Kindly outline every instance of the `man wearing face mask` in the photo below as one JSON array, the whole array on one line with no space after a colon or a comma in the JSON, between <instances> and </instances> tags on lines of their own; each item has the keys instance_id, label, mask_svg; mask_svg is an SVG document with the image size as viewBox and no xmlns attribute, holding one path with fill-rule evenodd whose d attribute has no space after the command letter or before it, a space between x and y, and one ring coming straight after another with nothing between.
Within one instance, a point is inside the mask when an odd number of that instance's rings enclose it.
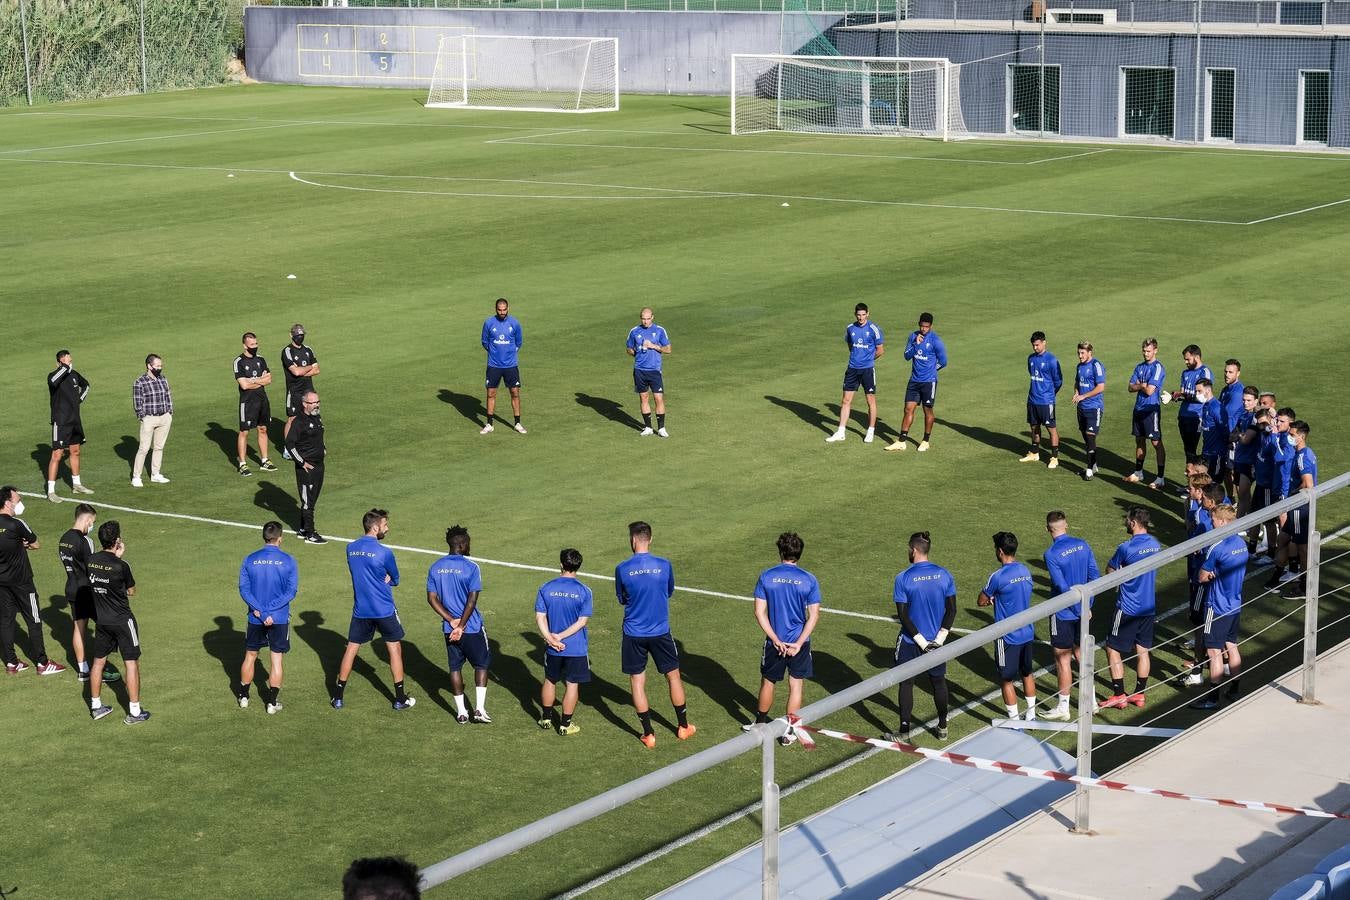
<instances>
[{"instance_id":1,"label":"man wearing face mask","mask_svg":"<svg viewBox=\"0 0 1350 900\"><path fill-rule=\"evenodd\" d=\"M314 389L313 376L319 374L320 369L315 354L304 342L306 336L303 324L297 323L291 327L291 342L281 351L286 385L286 419L283 435L284 441L288 438L294 419L302 410L304 394ZM290 451L287 447L283 452L283 458L290 459Z\"/></svg>"},{"instance_id":2,"label":"man wearing face mask","mask_svg":"<svg viewBox=\"0 0 1350 900\"><path fill-rule=\"evenodd\" d=\"M234 376L239 388L239 430L237 444L238 474L244 478L253 475L247 464L247 440L249 431L257 429L261 471L274 472L278 468L270 461L267 430L271 419L266 387L271 383L271 373L264 358L259 353L257 336L251 332L245 332L242 337L244 352L234 361Z\"/></svg>"},{"instance_id":3,"label":"man wearing face mask","mask_svg":"<svg viewBox=\"0 0 1350 900\"><path fill-rule=\"evenodd\" d=\"M164 376L162 357L150 353L145 360L146 370L133 384L132 396L134 412L139 423L139 445L133 466L131 485L136 488L144 487L142 477L147 454L150 458L150 480L154 483L169 483L169 479L161 474L163 451L172 422L172 397L169 382Z\"/></svg>"},{"instance_id":4,"label":"man wearing face mask","mask_svg":"<svg viewBox=\"0 0 1350 900\"><path fill-rule=\"evenodd\" d=\"M24 511L24 505L15 486L0 487L0 656L4 658L7 674L20 674L30 667L18 659L14 649L16 615L22 615L27 623L30 654L39 675L53 675L65 671L65 667L49 660L46 653L38 607L38 597L27 552L39 548L38 537L20 517Z\"/></svg>"},{"instance_id":5,"label":"man wearing face mask","mask_svg":"<svg viewBox=\"0 0 1350 900\"><path fill-rule=\"evenodd\" d=\"M349 628L348 641L330 701L333 709L342 709L344 705L344 692L357 655L362 645L371 641L377 629L386 643L395 690L394 711L411 709L416 700L405 693L401 642L405 633L394 602L392 588L399 584L399 572L393 552L382 543L389 532L388 511L373 508L364 515L362 524L365 536L347 545L347 559L353 586L354 606Z\"/></svg>"},{"instance_id":6,"label":"man wearing face mask","mask_svg":"<svg viewBox=\"0 0 1350 900\"><path fill-rule=\"evenodd\" d=\"M319 395L311 389L302 395L300 413L286 435L286 446L289 456L295 464L297 488L300 501L301 523L298 537L311 544L323 544L328 542L317 532L314 522L314 511L324 478L324 460L326 452L324 442L324 429L320 414Z\"/></svg>"}]
</instances>

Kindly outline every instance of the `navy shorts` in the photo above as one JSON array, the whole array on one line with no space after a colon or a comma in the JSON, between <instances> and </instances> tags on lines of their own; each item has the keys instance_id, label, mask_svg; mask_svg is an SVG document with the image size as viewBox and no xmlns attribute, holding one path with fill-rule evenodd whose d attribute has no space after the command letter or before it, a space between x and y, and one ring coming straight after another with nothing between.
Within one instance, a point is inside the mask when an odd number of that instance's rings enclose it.
<instances>
[{"instance_id":1,"label":"navy shorts","mask_svg":"<svg viewBox=\"0 0 1350 900\"><path fill-rule=\"evenodd\" d=\"M641 394L650 391L655 394L663 394L663 379L661 370L651 370L634 368L633 375L635 392Z\"/></svg>"},{"instance_id":2,"label":"navy shorts","mask_svg":"<svg viewBox=\"0 0 1350 900\"><path fill-rule=\"evenodd\" d=\"M259 427L266 428L270 423L270 403L266 393L262 390L249 391L246 398L239 403L239 431L247 431Z\"/></svg>"},{"instance_id":3,"label":"navy shorts","mask_svg":"<svg viewBox=\"0 0 1350 900\"><path fill-rule=\"evenodd\" d=\"M287 418L292 418L299 415L302 410L302 399L305 394L309 392L313 388L305 388L303 389L297 389L288 393L286 398L285 411Z\"/></svg>"},{"instance_id":4,"label":"navy shorts","mask_svg":"<svg viewBox=\"0 0 1350 900\"><path fill-rule=\"evenodd\" d=\"M1056 428L1055 404L1039 404L1028 401L1027 406L1027 424L1034 426L1044 426L1051 428Z\"/></svg>"},{"instance_id":5,"label":"navy shorts","mask_svg":"<svg viewBox=\"0 0 1350 900\"><path fill-rule=\"evenodd\" d=\"M1104 411L1102 408L1084 409L1080 406L1077 411L1077 421L1080 432L1094 435L1099 434Z\"/></svg>"},{"instance_id":6,"label":"navy shorts","mask_svg":"<svg viewBox=\"0 0 1350 900\"><path fill-rule=\"evenodd\" d=\"M256 652L267 646L272 653L284 654L290 650L289 627L287 623L276 623L270 626L248 622L245 637L245 647L247 651Z\"/></svg>"},{"instance_id":7,"label":"navy shorts","mask_svg":"<svg viewBox=\"0 0 1350 900\"><path fill-rule=\"evenodd\" d=\"M897 639L897 645L895 653L895 660L897 665L904 663L923 656L924 652L916 644L904 640L903 635ZM945 677L946 663L941 663L928 670L927 673L931 681L937 681Z\"/></svg>"},{"instance_id":8,"label":"navy shorts","mask_svg":"<svg viewBox=\"0 0 1350 900\"><path fill-rule=\"evenodd\" d=\"M764 679L776 683L781 681L785 673L792 678L801 680L813 677L813 666L809 638L802 646L797 654L790 657L781 655L775 650L771 641L766 638L761 660L761 674Z\"/></svg>"},{"instance_id":9,"label":"navy shorts","mask_svg":"<svg viewBox=\"0 0 1350 900\"><path fill-rule=\"evenodd\" d=\"M458 641L451 641L448 632L445 636L449 671L459 672L466 661L476 670L487 670L492 659L485 629L480 629L477 633L464 633Z\"/></svg>"},{"instance_id":10,"label":"navy shorts","mask_svg":"<svg viewBox=\"0 0 1350 900\"><path fill-rule=\"evenodd\" d=\"M844 375L842 389L847 392L854 392L861 386L866 394L876 394L875 368L859 368L847 367Z\"/></svg>"},{"instance_id":11,"label":"navy shorts","mask_svg":"<svg viewBox=\"0 0 1350 900\"><path fill-rule=\"evenodd\" d=\"M1308 541L1308 507L1299 507L1289 512L1282 528L1282 532L1289 535L1291 543L1298 545L1306 545Z\"/></svg>"},{"instance_id":12,"label":"navy shorts","mask_svg":"<svg viewBox=\"0 0 1350 900\"><path fill-rule=\"evenodd\" d=\"M1196 417L1178 417L1178 424L1179 431L1182 437L1197 440L1201 437L1202 433L1201 420L1197 415Z\"/></svg>"},{"instance_id":13,"label":"navy shorts","mask_svg":"<svg viewBox=\"0 0 1350 900\"><path fill-rule=\"evenodd\" d=\"M920 382L911 380L907 384L904 402L920 404L931 409L935 404L937 389L937 381Z\"/></svg>"},{"instance_id":14,"label":"navy shorts","mask_svg":"<svg viewBox=\"0 0 1350 900\"><path fill-rule=\"evenodd\" d=\"M1108 647L1120 653L1128 653L1137 646L1146 649L1150 649L1154 639L1154 627L1156 615L1129 616L1118 610L1117 611L1112 630L1106 641Z\"/></svg>"},{"instance_id":15,"label":"navy shorts","mask_svg":"<svg viewBox=\"0 0 1350 900\"><path fill-rule=\"evenodd\" d=\"M559 681L575 684L587 683L591 681L591 674L588 657L584 656L562 656L551 654L545 654L545 680L556 685Z\"/></svg>"},{"instance_id":16,"label":"navy shorts","mask_svg":"<svg viewBox=\"0 0 1350 900\"><path fill-rule=\"evenodd\" d=\"M1250 462L1240 462L1234 461L1231 466L1235 479L1246 478L1249 482L1254 481L1254 464Z\"/></svg>"},{"instance_id":17,"label":"navy shorts","mask_svg":"<svg viewBox=\"0 0 1350 900\"><path fill-rule=\"evenodd\" d=\"M1206 454L1201 454L1201 459L1206 466L1208 472L1213 480L1217 481L1222 474L1222 465L1224 458L1222 454Z\"/></svg>"},{"instance_id":18,"label":"navy shorts","mask_svg":"<svg viewBox=\"0 0 1350 900\"><path fill-rule=\"evenodd\" d=\"M1071 649L1079 647L1081 642L1081 619L1061 619L1053 616L1050 621L1050 634L1052 647L1059 649Z\"/></svg>"},{"instance_id":19,"label":"navy shorts","mask_svg":"<svg viewBox=\"0 0 1350 900\"><path fill-rule=\"evenodd\" d=\"M74 595L67 593L67 599L70 606L70 614L73 621L86 620L92 621L96 619L96 613L94 597L91 586L84 586L76 589Z\"/></svg>"},{"instance_id":20,"label":"navy shorts","mask_svg":"<svg viewBox=\"0 0 1350 900\"><path fill-rule=\"evenodd\" d=\"M1249 512L1255 512L1271 505L1278 499L1274 495L1274 489L1269 486L1265 486L1258 484L1254 486L1252 493L1252 499Z\"/></svg>"},{"instance_id":21,"label":"navy shorts","mask_svg":"<svg viewBox=\"0 0 1350 900\"><path fill-rule=\"evenodd\" d=\"M489 389L497 389L504 381L507 388L519 388L521 385L518 366L500 367L487 366L484 385Z\"/></svg>"},{"instance_id":22,"label":"navy shorts","mask_svg":"<svg viewBox=\"0 0 1350 900\"><path fill-rule=\"evenodd\" d=\"M1132 435L1138 438L1144 438L1151 441L1160 441L1162 437L1160 425L1160 408L1156 407L1133 410L1132 423Z\"/></svg>"},{"instance_id":23,"label":"navy shorts","mask_svg":"<svg viewBox=\"0 0 1350 900\"><path fill-rule=\"evenodd\" d=\"M118 652L125 662L137 661L141 655L138 627L134 616L114 621L98 623L93 643L92 658L97 659L105 659L113 652Z\"/></svg>"},{"instance_id":24,"label":"navy shorts","mask_svg":"<svg viewBox=\"0 0 1350 900\"><path fill-rule=\"evenodd\" d=\"M1217 617L1213 615L1212 609L1207 609L1204 625L1204 649L1223 649L1226 644L1238 644L1238 637L1240 611Z\"/></svg>"},{"instance_id":25,"label":"navy shorts","mask_svg":"<svg viewBox=\"0 0 1350 900\"><path fill-rule=\"evenodd\" d=\"M369 642L377 630L386 642L400 642L406 633L396 612L394 615L378 618L364 618L352 617L349 627L348 638L350 643L363 644Z\"/></svg>"},{"instance_id":26,"label":"navy shorts","mask_svg":"<svg viewBox=\"0 0 1350 900\"><path fill-rule=\"evenodd\" d=\"M78 419L72 422L60 423L52 423L52 441L53 449L65 449L72 446L82 445L86 440L81 423Z\"/></svg>"},{"instance_id":27,"label":"navy shorts","mask_svg":"<svg viewBox=\"0 0 1350 900\"><path fill-rule=\"evenodd\" d=\"M1000 637L996 642L996 663L1001 681L1008 682L1029 676L1034 672L1033 659L1033 641L1028 641L1022 644L1008 644Z\"/></svg>"},{"instance_id":28,"label":"navy shorts","mask_svg":"<svg viewBox=\"0 0 1350 900\"><path fill-rule=\"evenodd\" d=\"M1193 575L1189 587L1188 617L1192 626L1199 626L1205 623L1206 607L1207 584L1195 582Z\"/></svg>"},{"instance_id":29,"label":"navy shorts","mask_svg":"<svg viewBox=\"0 0 1350 900\"><path fill-rule=\"evenodd\" d=\"M641 674L645 671L649 653L659 673L666 674L679 668L678 653L672 635L668 632L662 635L642 637L623 635L621 649L621 668L623 673L629 675Z\"/></svg>"}]
</instances>

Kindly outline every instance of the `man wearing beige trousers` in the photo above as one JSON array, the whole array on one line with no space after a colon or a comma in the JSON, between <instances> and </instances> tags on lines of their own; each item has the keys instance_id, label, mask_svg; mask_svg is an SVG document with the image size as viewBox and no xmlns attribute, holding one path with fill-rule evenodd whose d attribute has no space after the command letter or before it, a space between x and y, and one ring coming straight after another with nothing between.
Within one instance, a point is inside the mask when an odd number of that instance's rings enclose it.
<instances>
[{"instance_id":1,"label":"man wearing beige trousers","mask_svg":"<svg viewBox=\"0 0 1350 900\"><path fill-rule=\"evenodd\" d=\"M146 371L133 384L132 396L134 412L139 422L139 444L133 467L131 485L137 488L143 487L142 477L147 453L150 457L150 480L155 483L168 483L169 479L161 474L163 450L172 424L172 397L169 383L163 374L163 363L160 356L151 353L145 360Z\"/></svg>"}]
</instances>

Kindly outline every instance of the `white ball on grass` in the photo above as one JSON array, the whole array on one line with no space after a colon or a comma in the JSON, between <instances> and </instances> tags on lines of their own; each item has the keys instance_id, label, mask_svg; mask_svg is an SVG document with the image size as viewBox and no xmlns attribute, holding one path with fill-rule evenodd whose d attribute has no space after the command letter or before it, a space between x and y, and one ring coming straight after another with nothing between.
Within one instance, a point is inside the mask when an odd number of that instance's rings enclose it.
<instances>
[{"instance_id":1,"label":"white ball on grass","mask_svg":"<svg viewBox=\"0 0 1350 900\"><path fill-rule=\"evenodd\" d=\"M285 277L289 280L294 280L298 277L294 274L289 274Z\"/></svg>"}]
</instances>

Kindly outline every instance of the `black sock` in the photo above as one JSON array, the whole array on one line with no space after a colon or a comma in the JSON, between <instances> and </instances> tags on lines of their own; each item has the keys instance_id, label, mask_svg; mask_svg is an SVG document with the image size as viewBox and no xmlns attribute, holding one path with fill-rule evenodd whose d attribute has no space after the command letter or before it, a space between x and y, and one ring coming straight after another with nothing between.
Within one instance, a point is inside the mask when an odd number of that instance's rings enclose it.
<instances>
[{"instance_id":1,"label":"black sock","mask_svg":"<svg viewBox=\"0 0 1350 900\"><path fill-rule=\"evenodd\" d=\"M401 702L407 699L404 687L404 681L401 680L394 683L396 699Z\"/></svg>"},{"instance_id":2,"label":"black sock","mask_svg":"<svg viewBox=\"0 0 1350 900\"><path fill-rule=\"evenodd\" d=\"M1040 441L1037 439L1033 439L1031 442L1031 452L1039 454L1040 449Z\"/></svg>"},{"instance_id":3,"label":"black sock","mask_svg":"<svg viewBox=\"0 0 1350 900\"><path fill-rule=\"evenodd\" d=\"M666 417L664 413L658 413L656 417L657 423L657 428L665 428L665 421Z\"/></svg>"},{"instance_id":4,"label":"black sock","mask_svg":"<svg viewBox=\"0 0 1350 900\"><path fill-rule=\"evenodd\" d=\"M1137 676L1136 680L1135 693L1141 693L1147 689L1148 676Z\"/></svg>"},{"instance_id":5,"label":"black sock","mask_svg":"<svg viewBox=\"0 0 1350 900\"><path fill-rule=\"evenodd\" d=\"M279 686L271 689L271 694L270 698L267 702L275 706L279 701L279 696L281 688Z\"/></svg>"},{"instance_id":6,"label":"black sock","mask_svg":"<svg viewBox=\"0 0 1350 900\"><path fill-rule=\"evenodd\" d=\"M925 431L923 435L923 441L928 442L931 436L931 432Z\"/></svg>"},{"instance_id":7,"label":"black sock","mask_svg":"<svg viewBox=\"0 0 1350 900\"><path fill-rule=\"evenodd\" d=\"M245 684L241 683L237 692L236 696L240 698L244 698L248 697L251 683ZM106 668L105 673L106 675Z\"/></svg>"},{"instance_id":8,"label":"black sock","mask_svg":"<svg viewBox=\"0 0 1350 900\"><path fill-rule=\"evenodd\" d=\"M1240 678L1234 676L1229 682L1227 694L1228 698L1234 698L1239 695L1240 687Z\"/></svg>"},{"instance_id":9,"label":"black sock","mask_svg":"<svg viewBox=\"0 0 1350 900\"><path fill-rule=\"evenodd\" d=\"M643 730L643 735L649 735L653 734L650 718L651 715L649 709L648 711L637 713Z\"/></svg>"},{"instance_id":10,"label":"black sock","mask_svg":"<svg viewBox=\"0 0 1350 900\"><path fill-rule=\"evenodd\" d=\"M1057 458L1059 454L1059 445L1055 444L1051 446L1051 454L1052 458Z\"/></svg>"},{"instance_id":11,"label":"black sock","mask_svg":"<svg viewBox=\"0 0 1350 900\"><path fill-rule=\"evenodd\" d=\"M642 413L642 418L645 426L650 428L652 424L652 414L647 412Z\"/></svg>"},{"instance_id":12,"label":"black sock","mask_svg":"<svg viewBox=\"0 0 1350 900\"><path fill-rule=\"evenodd\" d=\"M771 719L767 711L757 711L756 713L755 724L762 724L769 723Z\"/></svg>"},{"instance_id":13,"label":"black sock","mask_svg":"<svg viewBox=\"0 0 1350 900\"><path fill-rule=\"evenodd\" d=\"M347 683L345 680L339 679L335 681L335 696L339 699L341 699Z\"/></svg>"},{"instance_id":14,"label":"black sock","mask_svg":"<svg viewBox=\"0 0 1350 900\"><path fill-rule=\"evenodd\" d=\"M1158 467L1158 478L1165 478L1165 465L1160 464Z\"/></svg>"},{"instance_id":15,"label":"black sock","mask_svg":"<svg viewBox=\"0 0 1350 900\"><path fill-rule=\"evenodd\" d=\"M949 689L944 677L932 683L932 691L935 702L939 728L947 727L947 720L949 700Z\"/></svg>"},{"instance_id":16,"label":"black sock","mask_svg":"<svg viewBox=\"0 0 1350 900\"><path fill-rule=\"evenodd\" d=\"M1113 696L1124 694L1124 678L1118 679L1113 678L1111 681Z\"/></svg>"},{"instance_id":17,"label":"black sock","mask_svg":"<svg viewBox=\"0 0 1350 900\"><path fill-rule=\"evenodd\" d=\"M556 711L556 704L548 706L544 707L543 706L541 718L549 720L551 722L557 720Z\"/></svg>"},{"instance_id":18,"label":"black sock","mask_svg":"<svg viewBox=\"0 0 1350 900\"><path fill-rule=\"evenodd\" d=\"M678 725L683 727L688 725L687 716L687 705L682 704L674 707L677 718Z\"/></svg>"},{"instance_id":19,"label":"black sock","mask_svg":"<svg viewBox=\"0 0 1350 900\"><path fill-rule=\"evenodd\" d=\"M565 728L571 724L572 720L572 714L564 714L561 719L560 727Z\"/></svg>"},{"instance_id":20,"label":"black sock","mask_svg":"<svg viewBox=\"0 0 1350 900\"><path fill-rule=\"evenodd\" d=\"M908 430L900 431L899 440L903 441L907 439L908 435Z\"/></svg>"},{"instance_id":21,"label":"black sock","mask_svg":"<svg viewBox=\"0 0 1350 900\"><path fill-rule=\"evenodd\" d=\"M519 425L521 421L521 417L519 415L515 415L517 416L514 416L514 424Z\"/></svg>"}]
</instances>

